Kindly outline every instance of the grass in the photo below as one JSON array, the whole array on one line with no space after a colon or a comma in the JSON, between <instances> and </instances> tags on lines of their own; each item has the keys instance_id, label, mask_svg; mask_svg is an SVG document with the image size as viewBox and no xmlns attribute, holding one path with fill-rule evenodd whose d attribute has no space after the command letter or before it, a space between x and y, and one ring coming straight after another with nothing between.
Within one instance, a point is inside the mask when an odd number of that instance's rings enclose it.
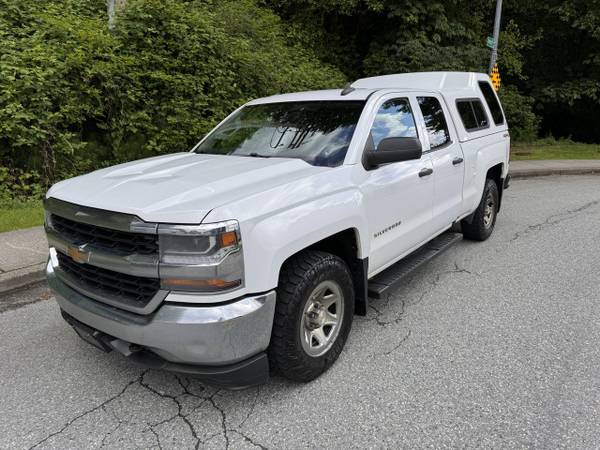
<instances>
[{"instance_id":1,"label":"grass","mask_svg":"<svg viewBox=\"0 0 600 450\"><path fill-rule=\"evenodd\" d=\"M0 204L0 232L4 232L19 229L42 225L44 220L44 214L41 201L29 201L25 202L19 201L10 201Z\"/></svg>"},{"instance_id":2,"label":"grass","mask_svg":"<svg viewBox=\"0 0 600 450\"><path fill-rule=\"evenodd\" d=\"M591 144L577 143L567 139L563 140L555 140L550 138L536 141L532 143L516 143L511 146L511 160L551 160L588 159L595 160L600 159L600 145L596 144Z\"/></svg>"}]
</instances>

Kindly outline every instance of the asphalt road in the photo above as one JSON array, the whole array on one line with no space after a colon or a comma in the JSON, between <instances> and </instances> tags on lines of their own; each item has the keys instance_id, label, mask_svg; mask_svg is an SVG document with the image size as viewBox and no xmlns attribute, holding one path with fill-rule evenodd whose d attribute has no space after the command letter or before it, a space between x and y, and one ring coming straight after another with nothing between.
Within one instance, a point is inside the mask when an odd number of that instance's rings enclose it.
<instances>
[{"instance_id":1,"label":"asphalt road","mask_svg":"<svg viewBox=\"0 0 600 450\"><path fill-rule=\"evenodd\" d=\"M368 317L356 319L345 350L332 370L310 384L302 385L275 378L267 385L242 391L226 391L204 386L192 379L136 367L117 354L103 354L79 339L60 318L57 306L45 287L37 287L2 300L0 325L0 448L195 448L376 448L391 447L600 448L600 176L579 176L514 181L507 193L494 236L485 243L461 242L434 261L413 274L406 284L386 300L373 301Z\"/></svg>"}]
</instances>

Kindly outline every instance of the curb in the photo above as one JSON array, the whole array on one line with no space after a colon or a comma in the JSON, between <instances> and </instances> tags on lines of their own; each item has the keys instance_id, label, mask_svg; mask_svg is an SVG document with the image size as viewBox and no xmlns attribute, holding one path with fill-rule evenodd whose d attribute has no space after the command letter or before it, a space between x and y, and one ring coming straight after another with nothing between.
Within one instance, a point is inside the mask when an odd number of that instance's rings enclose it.
<instances>
[{"instance_id":1,"label":"curb","mask_svg":"<svg viewBox=\"0 0 600 450\"><path fill-rule=\"evenodd\" d=\"M19 269L5 273L0 273L0 295L3 295L15 290L24 288L41 282L45 280L45 271L46 263L44 262L25 268Z\"/></svg>"},{"instance_id":2,"label":"curb","mask_svg":"<svg viewBox=\"0 0 600 450\"><path fill-rule=\"evenodd\" d=\"M519 170L510 172L512 179L520 179L537 177L557 175L579 175L600 174L600 168L558 168L556 169L551 169Z\"/></svg>"}]
</instances>

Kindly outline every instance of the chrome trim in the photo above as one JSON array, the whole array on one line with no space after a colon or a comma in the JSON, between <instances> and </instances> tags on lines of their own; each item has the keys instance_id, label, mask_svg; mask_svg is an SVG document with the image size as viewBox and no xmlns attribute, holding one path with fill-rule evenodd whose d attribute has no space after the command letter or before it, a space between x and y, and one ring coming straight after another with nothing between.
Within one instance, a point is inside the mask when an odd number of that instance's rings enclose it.
<instances>
[{"instance_id":1,"label":"chrome trim","mask_svg":"<svg viewBox=\"0 0 600 450\"><path fill-rule=\"evenodd\" d=\"M117 338L146 347L168 361L180 363L215 365L232 364L246 359L265 350L269 345L274 315L276 295L274 290L264 294L241 298L223 305L207 306L164 304L152 315L140 316L105 305L94 301L71 288L57 277L50 261L46 273L50 287L54 290L60 307L70 315L84 324Z\"/></svg>"},{"instance_id":2,"label":"chrome trim","mask_svg":"<svg viewBox=\"0 0 600 450\"><path fill-rule=\"evenodd\" d=\"M229 281L240 279L241 283L227 290L197 293L206 296L234 291L244 287L244 266L241 235L238 221L233 220L197 225L162 224L145 222L133 215L77 205L50 197L44 200L45 214L53 214L73 221L118 231L156 235L158 250L156 254L150 255L131 254L125 255L108 251L92 244L71 242L52 227L51 219L47 222L45 227L49 245L67 255L69 246L81 247L81 251L87 254L86 264L128 275L152 278L176 278L199 279L219 278ZM160 262L160 242L159 235L176 235L189 236L218 233L225 231L236 231L238 238L237 246L227 251L218 262L211 264L188 265L182 264L170 264ZM103 299L87 291L88 296L112 305L143 314L148 313L146 308L140 309L114 299ZM76 290L77 286L73 280L68 280ZM61 277L66 276L61 270ZM163 287L162 292L169 291Z\"/></svg>"},{"instance_id":3,"label":"chrome trim","mask_svg":"<svg viewBox=\"0 0 600 450\"><path fill-rule=\"evenodd\" d=\"M227 220L227 221L208 223L197 225L160 224L158 227L158 234L169 235L212 235L216 233L231 231L236 231L239 239L239 224L237 220Z\"/></svg>"},{"instance_id":4,"label":"chrome trim","mask_svg":"<svg viewBox=\"0 0 600 450\"><path fill-rule=\"evenodd\" d=\"M61 269L56 256L56 249L51 246L49 262L47 268L47 273L51 272L55 274L61 281L72 289L87 297L100 302L138 314L148 314L154 311L166 298L169 291L159 289L153 297L145 306L141 307L137 306L125 298L121 297L100 295L83 287L70 275Z\"/></svg>"},{"instance_id":5,"label":"chrome trim","mask_svg":"<svg viewBox=\"0 0 600 450\"><path fill-rule=\"evenodd\" d=\"M242 283L231 290L240 289L244 284L244 276L243 253L241 249L227 254L223 259L213 264L204 264L192 265L160 263L159 268L160 278L177 278L200 279L207 279L220 278L229 281L236 279L241 279ZM208 292L203 294L213 294L216 292ZM232 271L232 266L239 271ZM219 291L219 293L228 291Z\"/></svg>"},{"instance_id":6,"label":"chrome trim","mask_svg":"<svg viewBox=\"0 0 600 450\"><path fill-rule=\"evenodd\" d=\"M90 244L85 244L85 251L89 254L87 264L106 269L130 275L153 278L159 278L158 261L158 254L154 255L142 255L138 254L122 255L107 252ZM53 229L46 227L46 233L49 246L54 248L68 255L67 248L76 244L67 240L61 235Z\"/></svg>"},{"instance_id":7,"label":"chrome trim","mask_svg":"<svg viewBox=\"0 0 600 450\"><path fill-rule=\"evenodd\" d=\"M128 214L110 211L101 209L82 206L60 200L51 197L44 200L44 208L51 213L74 221L96 226L127 232L147 234L157 234L158 223L145 222L136 216Z\"/></svg>"}]
</instances>

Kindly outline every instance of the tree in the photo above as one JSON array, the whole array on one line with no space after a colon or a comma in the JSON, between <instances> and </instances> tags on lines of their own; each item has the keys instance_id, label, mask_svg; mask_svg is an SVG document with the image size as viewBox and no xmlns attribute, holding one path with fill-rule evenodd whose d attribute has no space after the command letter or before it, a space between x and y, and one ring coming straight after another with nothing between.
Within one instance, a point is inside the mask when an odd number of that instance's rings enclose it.
<instances>
[{"instance_id":1,"label":"tree","mask_svg":"<svg viewBox=\"0 0 600 450\"><path fill-rule=\"evenodd\" d=\"M126 3L126 0L106 0L107 4L108 26L109 30L113 30L115 26L115 20L116 12L124 7Z\"/></svg>"},{"instance_id":2,"label":"tree","mask_svg":"<svg viewBox=\"0 0 600 450\"><path fill-rule=\"evenodd\" d=\"M0 166L39 171L45 184L110 164L158 154L187 150L227 114L250 99L287 91L343 86L347 79L338 69L320 61L313 51L288 41L282 21L272 12L250 0L234 1L129 0L121 10L112 32L107 31L105 6L93 0L56 0L40 3L36 0L4 0L5 7L0 9L0 47L4 51L0 61Z\"/></svg>"}]
</instances>

